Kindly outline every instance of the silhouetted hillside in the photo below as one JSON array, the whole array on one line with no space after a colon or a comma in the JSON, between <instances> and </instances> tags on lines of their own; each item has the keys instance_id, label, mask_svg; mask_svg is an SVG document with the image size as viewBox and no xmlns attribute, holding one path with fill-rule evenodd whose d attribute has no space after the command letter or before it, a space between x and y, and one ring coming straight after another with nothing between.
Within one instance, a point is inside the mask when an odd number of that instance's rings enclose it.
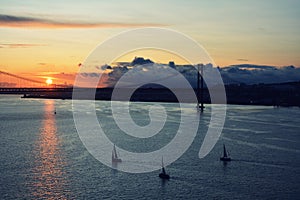
<instances>
[{"instance_id":1,"label":"silhouetted hillside","mask_svg":"<svg viewBox=\"0 0 300 200\"><path fill-rule=\"evenodd\" d=\"M227 104L254 105L285 106L300 106L300 82L288 82L290 83L272 84L256 84L252 85L240 84L234 84L226 85L225 87L227 99ZM177 102L176 96L172 92L172 91L166 88L153 88L148 87L144 88L140 88L135 91L129 101L161 102ZM68 92L60 93L55 93L51 92L39 94L39 93L26 94L25 98L44 98L67 99L72 99L72 87ZM111 100L111 96L114 88L98 88L95 96L96 100ZM206 87L203 92L204 102L207 103L211 103L209 93ZM188 91L185 89L174 89L183 94ZM191 101L188 96L183 101L190 103L197 103ZM221 92L216 88L212 88L210 92ZM126 94L130 90L126 89L122 89L121 92ZM117 96L117 97L113 100L127 100ZM76 89L84 91L89 89L88 88ZM84 95L81 99L87 99Z\"/></svg>"}]
</instances>

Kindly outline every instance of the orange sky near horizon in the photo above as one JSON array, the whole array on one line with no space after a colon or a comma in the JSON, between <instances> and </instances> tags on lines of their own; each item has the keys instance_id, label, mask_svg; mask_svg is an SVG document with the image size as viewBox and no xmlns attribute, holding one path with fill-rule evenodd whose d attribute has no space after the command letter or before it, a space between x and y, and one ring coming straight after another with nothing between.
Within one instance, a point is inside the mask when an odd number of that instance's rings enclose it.
<instances>
[{"instance_id":1,"label":"orange sky near horizon","mask_svg":"<svg viewBox=\"0 0 300 200\"><path fill-rule=\"evenodd\" d=\"M180 32L190 37L204 47L217 66L222 67L235 64L253 64L279 66L293 65L300 68L300 28L298 20L300 16L298 9L300 2L291 0L283 1L262 1L256 0L249 2L223 1L219 0L213 1L189 1L169 0L163 1L155 0L150 2L133 0L126 2L118 0L113 2L93 1L88 3L79 0L75 2L52 0L54 1L39 1L29 0L25 2L8 1L4 0L1 4L0 15L0 70L45 82L47 78L53 78L53 84L72 84L75 76L79 69L78 64L83 62L97 46L111 37L124 31L140 27L156 27L169 28ZM183 60L175 56L173 57L153 51L136 54L132 53L122 56L123 61L131 61L136 56L142 56L160 63L167 63L171 60L178 64L184 64ZM99 63L100 66L108 63Z\"/></svg>"}]
</instances>

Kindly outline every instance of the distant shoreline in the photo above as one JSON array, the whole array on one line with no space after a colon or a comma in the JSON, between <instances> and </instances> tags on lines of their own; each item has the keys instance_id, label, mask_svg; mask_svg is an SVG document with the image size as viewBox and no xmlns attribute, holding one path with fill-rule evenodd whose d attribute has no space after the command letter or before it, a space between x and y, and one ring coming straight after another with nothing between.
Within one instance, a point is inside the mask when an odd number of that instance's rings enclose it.
<instances>
[{"instance_id":1,"label":"distant shoreline","mask_svg":"<svg viewBox=\"0 0 300 200\"><path fill-rule=\"evenodd\" d=\"M230 102L226 102L226 105L237 105L262 106L282 107L299 107L300 109L300 105L292 105L286 104L278 105L259 103L254 103L234 102L228 103ZM23 96L20 98L29 99L55 99L68 100L72 100L72 98L65 98L46 96L29 96L23 97ZM164 100L158 101L160 100L154 101L156 100L150 101L144 101L132 100L129 102L149 102L166 103L178 103L178 101L162 101ZM102 99L94 99L97 101L110 101L112 100ZM210 102L204 102L204 105L211 104ZM196 105L196 102L183 102L186 103L195 103ZM90 100L88 99L79 99L82 100ZM117 101L123 101L121 100L114 100Z\"/></svg>"},{"instance_id":2,"label":"distant shoreline","mask_svg":"<svg viewBox=\"0 0 300 200\"><path fill-rule=\"evenodd\" d=\"M271 84L243 85L225 85L227 100L227 104L240 105L257 105L281 107L290 107L295 106L300 107L300 82L289 82L291 83ZM168 102L173 103L178 101L176 97L169 89L165 88L138 88L133 94L130 99L130 101L137 102ZM32 98L55 99L72 99L72 90L69 91L58 93L51 92L47 93L39 93L23 94L23 98ZM93 99L97 100L106 100L110 102L113 88L98 88L95 95ZM206 87L203 92L203 97L205 105L211 103L210 99L209 92ZM187 98L182 101L185 103L197 103L188 98ZM182 89L175 89L183 94L188 90ZM113 100L123 101L128 99L118 98ZM85 96L76 99L91 99L93 98L85 98ZM124 93L127 93L126 89L123 89ZM89 90L87 89L80 89L83 90ZM218 92L216 89L214 92Z\"/></svg>"}]
</instances>

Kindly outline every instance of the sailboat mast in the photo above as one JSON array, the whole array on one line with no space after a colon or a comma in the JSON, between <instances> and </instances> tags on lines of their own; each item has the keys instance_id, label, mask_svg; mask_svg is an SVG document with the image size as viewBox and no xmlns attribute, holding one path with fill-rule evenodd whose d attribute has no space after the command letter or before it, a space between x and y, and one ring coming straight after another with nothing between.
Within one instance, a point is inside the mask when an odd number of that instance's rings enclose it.
<instances>
[{"instance_id":1,"label":"sailboat mast","mask_svg":"<svg viewBox=\"0 0 300 200\"><path fill-rule=\"evenodd\" d=\"M203 98L204 88L203 72L203 65L201 65L201 112L203 112L204 106Z\"/></svg>"},{"instance_id":2,"label":"sailboat mast","mask_svg":"<svg viewBox=\"0 0 300 200\"><path fill-rule=\"evenodd\" d=\"M200 109L202 113L204 109L204 103L203 99L204 100L203 96L204 92L204 87L203 70L203 64L202 64L198 64L197 67L197 109L201 108ZM201 68L199 72L199 69L200 65L201 65ZM201 78L201 82L200 83L200 78ZM201 83L201 87L200 89L200 85ZM200 104L199 106L199 102L200 100ZM201 97L200 94L200 92L201 93ZM200 76L201 74L201 77ZM200 91L201 89L201 92Z\"/></svg>"},{"instance_id":3,"label":"sailboat mast","mask_svg":"<svg viewBox=\"0 0 300 200\"><path fill-rule=\"evenodd\" d=\"M200 87L200 80L199 82L200 76L199 69L199 65L197 65L197 110L199 107L199 95L200 97L199 93L200 95L200 89L199 91Z\"/></svg>"},{"instance_id":4,"label":"sailboat mast","mask_svg":"<svg viewBox=\"0 0 300 200\"><path fill-rule=\"evenodd\" d=\"M115 146L114 144L114 150L113 148L114 152L114 157L117 158L118 158Z\"/></svg>"},{"instance_id":5,"label":"sailboat mast","mask_svg":"<svg viewBox=\"0 0 300 200\"><path fill-rule=\"evenodd\" d=\"M223 156L226 157L227 157L227 153L226 148L224 143L223 146Z\"/></svg>"},{"instance_id":6,"label":"sailboat mast","mask_svg":"<svg viewBox=\"0 0 300 200\"><path fill-rule=\"evenodd\" d=\"M163 161L163 156L162 158L162 173L165 174L166 174Z\"/></svg>"}]
</instances>

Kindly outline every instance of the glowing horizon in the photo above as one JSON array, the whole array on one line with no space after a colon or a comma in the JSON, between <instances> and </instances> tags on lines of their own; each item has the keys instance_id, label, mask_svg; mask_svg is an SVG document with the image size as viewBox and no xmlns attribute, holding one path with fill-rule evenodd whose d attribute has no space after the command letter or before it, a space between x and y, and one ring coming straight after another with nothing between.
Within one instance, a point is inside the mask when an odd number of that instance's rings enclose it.
<instances>
[{"instance_id":1,"label":"glowing horizon","mask_svg":"<svg viewBox=\"0 0 300 200\"><path fill-rule=\"evenodd\" d=\"M28 77L39 77L43 74L53 72L57 74L71 74L75 75L78 70L78 64L83 62L96 46L116 34L132 28L153 26L174 29L192 38L205 48L218 67L222 67L230 65L247 63L260 65L283 66L292 65L300 67L300 28L298 24L300 2L291 0L285 1L253 1L245 3L233 1L191 1L187 2L181 1L164 1L142 2L135 0L126 2L120 1L109 2L93 1L88 3L79 0L75 2L67 1L62 2L57 0L50 2L45 1L39 2L30 0L25 2L2 1L0 12L0 46L1 70L16 74L28 74ZM172 58L154 51L152 52L123 55L122 61L131 62L134 56L141 56L152 59L156 62L163 63L173 61L177 64L184 64L183 60L176 57ZM61 75L57 77L52 77L54 81L71 83L71 79Z\"/></svg>"}]
</instances>

